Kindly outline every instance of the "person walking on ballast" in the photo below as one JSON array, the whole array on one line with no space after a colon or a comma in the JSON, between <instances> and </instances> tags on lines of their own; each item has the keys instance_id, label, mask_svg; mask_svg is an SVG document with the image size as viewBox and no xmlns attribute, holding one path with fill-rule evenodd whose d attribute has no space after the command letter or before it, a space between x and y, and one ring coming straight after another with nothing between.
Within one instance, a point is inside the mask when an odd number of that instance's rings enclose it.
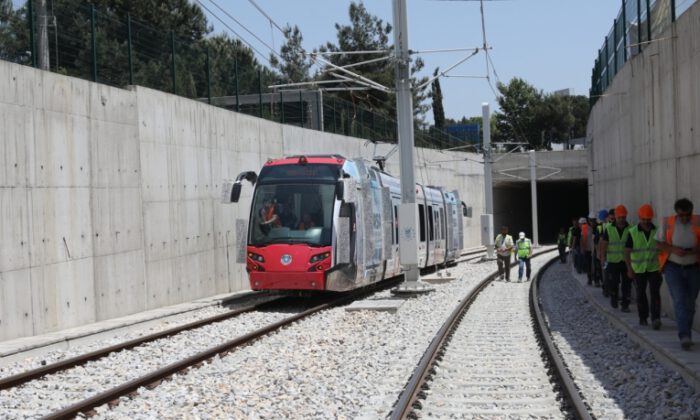
<instances>
[{"instance_id":1,"label":"person walking on ballast","mask_svg":"<svg viewBox=\"0 0 700 420\"><path fill-rule=\"evenodd\" d=\"M604 232L601 241L601 262L608 275L608 285L607 289L610 296L611 307L618 308L618 297L620 297L621 307L621 312L630 312L629 308L631 287L631 281L627 276L627 269L624 259L624 249L629 233L630 226L626 220L627 210L624 205L618 205L615 209L615 223L608 226Z\"/></svg>"},{"instance_id":2,"label":"person walking on ballast","mask_svg":"<svg viewBox=\"0 0 700 420\"><path fill-rule=\"evenodd\" d=\"M557 241L558 248L560 261L563 264L565 264L567 255L566 253L567 243L567 236L565 228L560 228L560 230Z\"/></svg>"},{"instance_id":3,"label":"person walking on ballast","mask_svg":"<svg viewBox=\"0 0 700 420\"><path fill-rule=\"evenodd\" d=\"M656 241L657 228L652 222L654 215L652 205L644 204L638 210L639 224L630 228L628 238L626 242L624 254L628 277L632 279L637 291L637 306L640 325L648 325L647 317L651 308L652 329L658 330L661 326L660 315L661 306L660 293L662 278L660 273L659 252ZM649 283L650 295L650 303L647 299L646 291Z\"/></svg>"},{"instance_id":4,"label":"person walking on ballast","mask_svg":"<svg viewBox=\"0 0 700 420\"><path fill-rule=\"evenodd\" d=\"M514 244L512 236L508 234L508 226L502 226L500 234L495 238L495 249L497 253L497 258L498 274L501 280L509 281L511 268L511 253Z\"/></svg>"},{"instance_id":5,"label":"person walking on ballast","mask_svg":"<svg viewBox=\"0 0 700 420\"><path fill-rule=\"evenodd\" d=\"M526 280L529 281L531 274L531 266L530 259L532 255L532 245L530 239L526 238L525 233L520 231L518 240L516 243L517 256L519 265L518 274L518 282L522 282L523 270L526 267Z\"/></svg>"},{"instance_id":6,"label":"person walking on ballast","mask_svg":"<svg viewBox=\"0 0 700 420\"><path fill-rule=\"evenodd\" d=\"M693 211L693 203L685 198L675 201L674 208L676 215L666 218L662 228L657 233L657 245L661 249L660 258L660 265L673 302L674 309L680 342L683 350L690 350L693 345L692 338L692 326L695 313L695 304L700 288L700 269L697 264L700 250L700 218Z\"/></svg>"}]
</instances>

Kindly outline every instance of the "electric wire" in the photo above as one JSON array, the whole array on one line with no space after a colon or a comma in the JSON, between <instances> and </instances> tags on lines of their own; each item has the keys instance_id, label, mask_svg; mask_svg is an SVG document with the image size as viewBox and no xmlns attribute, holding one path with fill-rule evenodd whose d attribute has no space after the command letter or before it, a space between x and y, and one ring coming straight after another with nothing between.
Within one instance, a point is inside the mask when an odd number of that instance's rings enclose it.
<instances>
[{"instance_id":1,"label":"electric wire","mask_svg":"<svg viewBox=\"0 0 700 420\"><path fill-rule=\"evenodd\" d=\"M199 0L195 0L198 4L213 16L235 35L243 42L253 51L266 61L271 64L270 59L256 48L228 24L225 21Z\"/></svg>"},{"instance_id":2,"label":"electric wire","mask_svg":"<svg viewBox=\"0 0 700 420\"><path fill-rule=\"evenodd\" d=\"M269 45L244 25L237 19L229 13L213 0L209 0L210 4L211 3L229 18L236 23L252 36L259 42L270 50L274 54L281 58L281 54L277 53L274 47ZM201 4L199 0L196 1Z\"/></svg>"}]
</instances>

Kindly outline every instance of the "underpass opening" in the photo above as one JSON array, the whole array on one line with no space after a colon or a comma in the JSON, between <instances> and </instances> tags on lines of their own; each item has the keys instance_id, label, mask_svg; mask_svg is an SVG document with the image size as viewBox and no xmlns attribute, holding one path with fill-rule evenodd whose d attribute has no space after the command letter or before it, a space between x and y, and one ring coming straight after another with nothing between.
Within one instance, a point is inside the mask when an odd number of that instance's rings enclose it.
<instances>
[{"instance_id":1,"label":"underpass opening","mask_svg":"<svg viewBox=\"0 0 700 420\"><path fill-rule=\"evenodd\" d=\"M537 183L538 232L540 244L555 244L560 227L568 230L572 217L585 217L588 213L588 188L586 180L569 180L565 181L546 181ZM499 232L501 226L505 225L509 227L509 232L515 238L518 232L522 231L526 233L527 237L532 238L532 225L531 188L529 182L501 182L494 186L494 232Z\"/></svg>"}]
</instances>

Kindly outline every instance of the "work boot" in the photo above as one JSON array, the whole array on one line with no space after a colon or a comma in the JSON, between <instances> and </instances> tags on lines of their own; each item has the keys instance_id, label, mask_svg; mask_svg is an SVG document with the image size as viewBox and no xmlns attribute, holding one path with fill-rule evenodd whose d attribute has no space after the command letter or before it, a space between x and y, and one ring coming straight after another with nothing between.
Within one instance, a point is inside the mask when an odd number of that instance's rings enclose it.
<instances>
[{"instance_id":1,"label":"work boot","mask_svg":"<svg viewBox=\"0 0 700 420\"><path fill-rule=\"evenodd\" d=\"M661 326L661 322L659 319L656 319L652 320L652 328L655 330L659 330Z\"/></svg>"},{"instance_id":2,"label":"work boot","mask_svg":"<svg viewBox=\"0 0 700 420\"><path fill-rule=\"evenodd\" d=\"M610 303L612 308L617 308L618 306L618 301L617 297L613 296L611 296Z\"/></svg>"},{"instance_id":3,"label":"work boot","mask_svg":"<svg viewBox=\"0 0 700 420\"><path fill-rule=\"evenodd\" d=\"M631 312L628 306L623 305L621 308L621 312L627 313Z\"/></svg>"},{"instance_id":4,"label":"work boot","mask_svg":"<svg viewBox=\"0 0 700 420\"><path fill-rule=\"evenodd\" d=\"M691 337L685 337L681 338L681 348L684 350L690 350L693 344L690 338Z\"/></svg>"},{"instance_id":5,"label":"work boot","mask_svg":"<svg viewBox=\"0 0 700 420\"><path fill-rule=\"evenodd\" d=\"M645 319L640 319L639 321L639 325L643 326L647 326L648 324L647 320Z\"/></svg>"}]
</instances>

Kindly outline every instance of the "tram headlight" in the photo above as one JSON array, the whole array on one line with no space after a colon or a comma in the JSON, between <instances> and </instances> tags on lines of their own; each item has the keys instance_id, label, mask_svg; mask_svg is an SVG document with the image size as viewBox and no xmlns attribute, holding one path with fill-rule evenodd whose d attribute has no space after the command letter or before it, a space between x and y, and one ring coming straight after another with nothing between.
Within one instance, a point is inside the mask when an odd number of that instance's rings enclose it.
<instances>
[{"instance_id":1,"label":"tram headlight","mask_svg":"<svg viewBox=\"0 0 700 420\"><path fill-rule=\"evenodd\" d=\"M325 253L317 254L312 256L309 262L310 264L314 264L318 262L322 261L330 257L330 252L323 252Z\"/></svg>"},{"instance_id":2,"label":"tram headlight","mask_svg":"<svg viewBox=\"0 0 700 420\"><path fill-rule=\"evenodd\" d=\"M248 253L248 257L257 262L261 263L265 262L264 258L261 255L250 252Z\"/></svg>"}]
</instances>

